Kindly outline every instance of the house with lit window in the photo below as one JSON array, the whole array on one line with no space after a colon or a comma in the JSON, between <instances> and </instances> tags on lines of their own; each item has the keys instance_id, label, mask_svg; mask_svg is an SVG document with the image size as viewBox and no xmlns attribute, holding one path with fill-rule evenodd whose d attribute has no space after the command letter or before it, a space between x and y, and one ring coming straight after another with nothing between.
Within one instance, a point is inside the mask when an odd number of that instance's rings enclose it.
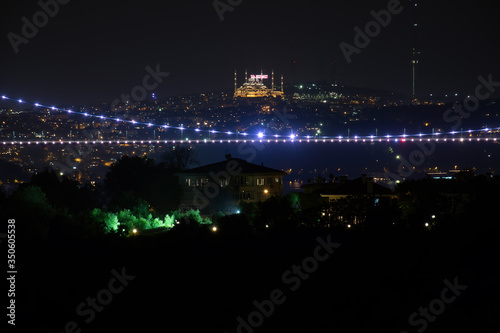
<instances>
[{"instance_id":1,"label":"house with lit window","mask_svg":"<svg viewBox=\"0 0 500 333\"><path fill-rule=\"evenodd\" d=\"M326 208L322 214L328 226L331 224L342 224L349 228L353 225L361 223L366 220L366 213L372 208L384 204L389 204L392 199L397 198L397 195L390 189L375 182L372 177L368 177L364 174L360 177L349 181L345 176L339 178L339 182L308 184L302 186L305 193L317 193L325 200Z\"/></svg>"},{"instance_id":2,"label":"house with lit window","mask_svg":"<svg viewBox=\"0 0 500 333\"><path fill-rule=\"evenodd\" d=\"M177 174L182 190L181 202L183 207L197 209L204 213L219 211L227 213L235 213L239 202L255 202L264 201L273 196L281 196L283 189L283 178L288 173L265 166L251 163L239 158L233 158L228 153L224 161L219 162L186 170Z\"/></svg>"}]
</instances>

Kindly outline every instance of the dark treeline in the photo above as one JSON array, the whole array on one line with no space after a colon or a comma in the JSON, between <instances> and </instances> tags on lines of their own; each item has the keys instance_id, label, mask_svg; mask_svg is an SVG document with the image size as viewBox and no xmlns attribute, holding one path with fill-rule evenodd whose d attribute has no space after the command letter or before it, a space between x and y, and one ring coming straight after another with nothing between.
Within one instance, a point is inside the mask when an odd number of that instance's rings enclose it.
<instances>
[{"instance_id":1,"label":"dark treeline","mask_svg":"<svg viewBox=\"0 0 500 333\"><path fill-rule=\"evenodd\" d=\"M251 332L241 326L238 317L246 319L256 308L253 302L269 299L272 290L281 289L287 298L254 332L385 332L416 331L422 324L411 328L407 317L441 295L444 279L455 279L469 288L436 320L427 322L426 332L461 331L497 332L500 328L498 279L499 227L500 177L462 174L455 180L420 179L400 183L393 196L374 205L371 197L349 197L329 203L317 193L291 193L281 198L273 197L264 202L241 204L239 214L225 216L215 211L208 224L195 213L183 218L178 211L180 190L173 175L186 163L157 162L145 157L124 157L112 166L102 184L84 186L50 171L40 172L10 196L0 194L1 220L16 219L17 260L20 267L18 323L29 332L64 332L68 322L74 321L83 332L150 331L158 327L170 331L239 332ZM78 306L107 286L113 275L110 271L123 269L135 279L91 318L76 311ZM282 276L294 265L301 265L318 245L318 236L325 241L328 237L340 245L327 260L293 284ZM152 224L136 235L130 232L131 224L123 223L114 231L96 212L97 208L100 213ZM157 219L164 221L165 214L180 222L169 226L152 223Z\"/></svg>"}]
</instances>

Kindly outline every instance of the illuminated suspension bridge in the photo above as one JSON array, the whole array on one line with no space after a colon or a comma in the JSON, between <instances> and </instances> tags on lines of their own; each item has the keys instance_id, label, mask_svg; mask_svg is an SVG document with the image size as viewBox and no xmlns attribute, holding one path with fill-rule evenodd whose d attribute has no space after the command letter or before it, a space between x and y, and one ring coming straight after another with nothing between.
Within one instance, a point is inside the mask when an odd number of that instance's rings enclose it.
<instances>
[{"instance_id":1,"label":"illuminated suspension bridge","mask_svg":"<svg viewBox=\"0 0 500 333\"><path fill-rule=\"evenodd\" d=\"M361 136L334 136L302 136L292 133L288 135L268 134L261 132L250 134L245 132L241 133L237 132L210 130L198 128L188 128L148 123L130 119L123 119L101 115L44 105L11 98L6 96L0 96L4 100L8 100L54 111L77 115L86 118L95 118L100 120L133 125L137 127L169 129L197 133L208 133L209 137L204 139L156 140L98 140L91 138L79 140L65 140L61 139L55 140L0 140L0 145L62 145L67 144L104 145L124 145L185 144L208 144L249 143L372 143L436 142L500 142L500 136L497 137L500 127L494 128L486 128L463 131L425 133L389 135L381 136L377 135Z\"/></svg>"}]
</instances>

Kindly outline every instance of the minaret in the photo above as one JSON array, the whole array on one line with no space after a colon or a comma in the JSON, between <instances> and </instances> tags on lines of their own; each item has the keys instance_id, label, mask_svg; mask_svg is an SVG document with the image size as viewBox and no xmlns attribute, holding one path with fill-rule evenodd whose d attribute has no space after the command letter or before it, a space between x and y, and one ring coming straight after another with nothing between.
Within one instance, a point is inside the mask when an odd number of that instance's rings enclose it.
<instances>
[{"instance_id":1,"label":"minaret","mask_svg":"<svg viewBox=\"0 0 500 333\"><path fill-rule=\"evenodd\" d=\"M274 89L274 70L272 70L272 79L271 90L273 93Z\"/></svg>"},{"instance_id":2,"label":"minaret","mask_svg":"<svg viewBox=\"0 0 500 333\"><path fill-rule=\"evenodd\" d=\"M283 75L281 75L281 92L283 93L284 92L283 81Z\"/></svg>"},{"instance_id":3,"label":"minaret","mask_svg":"<svg viewBox=\"0 0 500 333\"><path fill-rule=\"evenodd\" d=\"M234 89L235 89L234 91L236 95L237 89L237 71L235 70L234 85Z\"/></svg>"},{"instance_id":4,"label":"minaret","mask_svg":"<svg viewBox=\"0 0 500 333\"><path fill-rule=\"evenodd\" d=\"M245 83L248 83L248 77L247 70L245 70Z\"/></svg>"}]
</instances>

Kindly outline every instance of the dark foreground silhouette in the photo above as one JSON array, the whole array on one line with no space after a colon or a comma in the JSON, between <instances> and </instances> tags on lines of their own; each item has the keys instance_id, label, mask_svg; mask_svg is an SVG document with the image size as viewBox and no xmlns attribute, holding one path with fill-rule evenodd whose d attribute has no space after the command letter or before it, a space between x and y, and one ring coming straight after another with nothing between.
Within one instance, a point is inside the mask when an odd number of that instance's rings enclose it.
<instances>
[{"instance_id":1,"label":"dark foreground silhouette","mask_svg":"<svg viewBox=\"0 0 500 333\"><path fill-rule=\"evenodd\" d=\"M259 233L213 231L203 226L178 228L168 232L128 237L84 238L53 223L49 238L42 241L25 226L31 221L19 221L19 274L17 325L25 328L24 332L112 332L276 332L414 332L425 327L425 332L497 332L499 328L499 256L498 227L473 228L435 232L330 230L324 229L269 230ZM438 302L446 285L444 280L466 287L451 303ZM414 318L413 327L408 318L420 308L429 308L431 303L438 315L428 312L430 320L420 313ZM320 244L329 242L337 245L328 249ZM444 296L450 300L455 294L449 291Z\"/></svg>"}]
</instances>

